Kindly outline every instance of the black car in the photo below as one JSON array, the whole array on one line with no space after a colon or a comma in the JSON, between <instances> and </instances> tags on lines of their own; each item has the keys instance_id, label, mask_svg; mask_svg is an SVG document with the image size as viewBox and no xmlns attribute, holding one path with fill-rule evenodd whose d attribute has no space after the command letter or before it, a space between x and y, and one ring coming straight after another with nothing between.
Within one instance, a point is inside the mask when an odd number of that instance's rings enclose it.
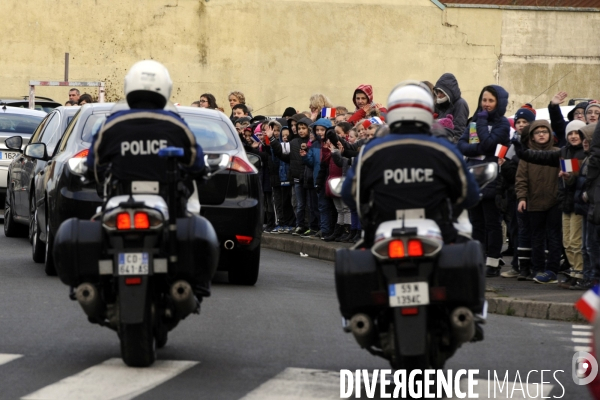
<instances>
[{"instance_id":1,"label":"black car","mask_svg":"<svg viewBox=\"0 0 600 400\"><path fill-rule=\"evenodd\" d=\"M9 237L22 236L29 234L30 240L34 240L35 236L33 233L35 228L33 224L35 212L35 178L41 178L39 174L45 167L46 161L27 156L22 153L22 148L29 143L45 143L48 153L52 154L73 116L79 111L79 107L66 107L60 106L49 113L38 126L29 139L21 139L21 136L13 136L5 141L6 147L19 153L13 160L8 168L7 184L7 195L5 205L5 218L4 227L5 235ZM44 253L39 251L32 256L42 262ZM15 141L16 145L11 146L11 141Z\"/></svg>"},{"instance_id":2,"label":"black car","mask_svg":"<svg viewBox=\"0 0 600 400\"><path fill-rule=\"evenodd\" d=\"M64 105L57 102L50 98L44 97L40 97L36 96L34 100L34 109L40 111L48 113L55 108ZM0 104L5 104L12 107L29 108L29 96L23 96L21 97L0 97Z\"/></svg>"},{"instance_id":3,"label":"black car","mask_svg":"<svg viewBox=\"0 0 600 400\"><path fill-rule=\"evenodd\" d=\"M232 283L253 285L258 278L262 224L262 192L256 166L261 166L258 156L246 154L238 134L226 115L216 111L192 107L178 107L177 111L187 122L205 153L228 153L232 160L230 168L214 176L206 183L201 185L189 201L188 208L191 212L198 212L210 220L216 231L222 248L219 269L229 272L229 278ZM79 177L72 174L68 163L77 163L79 158L86 156L94 129L100 125L115 104L102 103L84 105L68 127L52 159L44 169L43 180L36 181L37 225L38 238L46 244L46 273L54 274L52 254L47 250L52 248L53 238L62 222L71 217L90 218L101 203L96 185L83 186Z\"/></svg>"}]
</instances>

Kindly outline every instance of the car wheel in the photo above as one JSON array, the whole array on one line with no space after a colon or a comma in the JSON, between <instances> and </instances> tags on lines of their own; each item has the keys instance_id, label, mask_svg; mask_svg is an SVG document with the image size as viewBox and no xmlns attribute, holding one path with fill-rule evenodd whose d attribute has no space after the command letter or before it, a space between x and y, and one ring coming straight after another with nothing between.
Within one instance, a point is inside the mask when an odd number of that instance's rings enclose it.
<instances>
[{"instance_id":1,"label":"car wheel","mask_svg":"<svg viewBox=\"0 0 600 400\"><path fill-rule=\"evenodd\" d=\"M19 224L14 221L12 208L8 200L9 196L7 195L5 196L4 221L4 230L5 236L10 237L27 237L27 231L24 225Z\"/></svg>"},{"instance_id":2,"label":"car wheel","mask_svg":"<svg viewBox=\"0 0 600 400\"><path fill-rule=\"evenodd\" d=\"M260 255L260 246L250 252L243 252L240 256L236 257L230 266L228 275L230 283L234 284L250 286L254 285L257 281L259 273Z\"/></svg>"},{"instance_id":3,"label":"car wheel","mask_svg":"<svg viewBox=\"0 0 600 400\"><path fill-rule=\"evenodd\" d=\"M33 205L34 210L32 212L33 217L31 217L30 230L30 234L32 242L32 257L34 262L38 263L42 263L45 261L46 251L45 244L40 240L39 235L38 213L34 202Z\"/></svg>"},{"instance_id":4,"label":"car wheel","mask_svg":"<svg viewBox=\"0 0 600 400\"><path fill-rule=\"evenodd\" d=\"M46 229L46 233L45 256L45 273L49 276L55 276L57 275L55 267L52 253L53 245L53 238L49 228L49 224L47 222Z\"/></svg>"}]
</instances>

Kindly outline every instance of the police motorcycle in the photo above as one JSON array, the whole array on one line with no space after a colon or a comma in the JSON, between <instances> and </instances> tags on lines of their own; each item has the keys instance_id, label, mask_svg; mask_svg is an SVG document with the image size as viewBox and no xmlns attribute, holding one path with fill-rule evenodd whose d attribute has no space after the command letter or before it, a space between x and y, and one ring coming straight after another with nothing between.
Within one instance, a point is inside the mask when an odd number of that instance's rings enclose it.
<instances>
[{"instance_id":1,"label":"police motorcycle","mask_svg":"<svg viewBox=\"0 0 600 400\"><path fill-rule=\"evenodd\" d=\"M396 86L389 95L387 120L390 127L389 135L363 147L343 189L345 200L355 205L364 228L364 237L353 248L337 250L335 262L335 282L344 331L351 332L360 346L372 354L387 359L393 368L408 370L440 369L462 344L483 339L482 325L486 316L484 259L481 244L471 238L472 228L466 211L458 208L474 206L478 200L476 185L483 188L497 177L497 163L480 164L470 169L472 176L466 170L460 154L446 140L432 137L430 128L433 122L433 100L429 90L419 82L407 81ZM342 195L342 178L329 181L331 191ZM395 192L389 185L392 180L397 184Z\"/></svg>"},{"instance_id":2,"label":"police motorcycle","mask_svg":"<svg viewBox=\"0 0 600 400\"><path fill-rule=\"evenodd\" d=\"M117 172L124 174L145 169L145 164L131 164L132 158L113 158L104 174L104 184L98 188L102 191L103 203L91 220L72 218L63 222L56 235L53 249L57 273L62 282L71 287L71 298L79 303L90 322L116 331L120 340L121 356L126 365L134 367L147 367L155 361L157 348L165 347L169 332L191 313L199 313L201 300L210 295L210 282L216 271L219 254L217 235L209 221L195 213L188 212L187 199L198 179L207 179L230 165L230 157L226 154L204 155L205 170L184 168L179 164L191 158L194 141L179 139L191 136L176 118L164 112L144 113L139 125L117 125L133 114L118 117L116 125L138 129L144 136L152 135L147 131L150 124L160 137L170 137L172 142L187 145L187 151L181 147L165 147L163 142L151 148L151 159L162 167L153 169L160 181L116 179ZM117 139L108 142L119 147L124 155L127 142L120 139L123 129L110 131L106 126L101 131L103 138L110 137ZM92 173L87 170L87 159L78 159L69 166L74 174L79 174L84 182ZM155 62L144 61L135 65L126 78L126 94L128 78L139 64L157 75L166 68ZM94 175L97 182L102 182L98 175ZM90 152L97 159L101 156Z\"/></svg>"},{"instance_id":3,"label":"police motorcycle","mask_svg":"<svg viewBox=\"0 0 600 400\"><path fill-rule=\"evenodd\" d=\"M360 240L353 248L336 250L335 281L344 332L351 332L359 345L373 355L386 358L394 369L440 369L462 344L483 339L483 333L480 327L485 321L486 315L484 261L480 243L471 239L471 226L465 209L453 224L464 243L444 245L440 229L435 221L424 218L423 209L399 210L398 219L381 223L377 228L375 242L371 248L364 248ZM497 177L497 163L488 163L469 168L482 188ZM341 193L343 177L330 180L330 189L335 193Z\"/></svg>"}]
</instances>

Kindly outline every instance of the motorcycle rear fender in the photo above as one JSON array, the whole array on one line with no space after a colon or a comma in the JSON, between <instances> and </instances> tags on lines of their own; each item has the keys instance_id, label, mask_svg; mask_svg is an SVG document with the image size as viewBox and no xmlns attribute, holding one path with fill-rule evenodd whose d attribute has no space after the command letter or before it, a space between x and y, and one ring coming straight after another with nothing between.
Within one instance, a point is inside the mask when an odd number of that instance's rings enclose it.
<instances>
[{"instance_id":1,"label":"motorcycle rear fender","mask_svg":"<svg viewBox=\"0 0 600 400\"><path fill-rule=\"evenodd\" d=\"M427 344L427 306L418 306L418 315L401 315L402 308L396 306L393 310L393 315L395 339L395 345L398 351L401 356L417 356L426 354Z\"/></svg>"},{"instance_id":2,"label":"motorcycle rear fender","mask_svg":"<svg viewBox=\"0 0 600 400\"><path fill-rule=\"evenodd\" d=\"M131 278L131 276L118 276L118 287L119 309L120 322L124 324L138 324L143 322L144 316L145 303L147 299L148 283L149 276L141 276L141 284L135 285L125 285L125 278Z\"/></svg>"}]
</instances>

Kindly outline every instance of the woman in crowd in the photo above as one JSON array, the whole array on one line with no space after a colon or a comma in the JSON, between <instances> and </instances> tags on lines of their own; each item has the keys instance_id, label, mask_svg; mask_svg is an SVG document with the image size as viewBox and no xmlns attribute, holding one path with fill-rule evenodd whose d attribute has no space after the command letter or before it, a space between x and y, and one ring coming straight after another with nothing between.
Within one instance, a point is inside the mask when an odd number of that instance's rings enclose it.
<instances>
[{"instance_id":1,"label":"woman in crowd","mask_svg":"<svg viewBox=\"0 0 600 400\"><path fill-rule=\"evenodd\" d=\"M201 108L218 109L218 105L217 105L215 97L211 94L209 93L205 93L200 96L199 104Z\"/></svg>"}]
</instances>

